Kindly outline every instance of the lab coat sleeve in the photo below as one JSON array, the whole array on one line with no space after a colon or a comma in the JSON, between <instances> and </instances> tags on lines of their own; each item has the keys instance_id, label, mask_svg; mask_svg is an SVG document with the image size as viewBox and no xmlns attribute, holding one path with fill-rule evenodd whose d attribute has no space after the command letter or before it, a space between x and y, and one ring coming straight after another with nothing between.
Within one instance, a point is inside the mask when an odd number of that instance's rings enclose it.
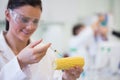
<instances>
[{"instance_id":1,"label":"lab coat sleeve","mask_svg":"<svg viewBox=\"0 0 120 80\"><path fill-rule=\"evenodd\" d=\"M2 67L0 71L0 80L28 80L27 77L26 73L22 70L21 69L18 62L17 57L16 57Z\"/></svg>"},{"instance_id":2,"label":"lab coat sleeve","mask_svg":"<svg viewBox=\"0 0 120 80\"><path fill-rule=\"evenodd\" d=\"M54 75L54 80L62 80L62 76L63 72L60 70L55 70Z\"/></svg>"}]
</instances>

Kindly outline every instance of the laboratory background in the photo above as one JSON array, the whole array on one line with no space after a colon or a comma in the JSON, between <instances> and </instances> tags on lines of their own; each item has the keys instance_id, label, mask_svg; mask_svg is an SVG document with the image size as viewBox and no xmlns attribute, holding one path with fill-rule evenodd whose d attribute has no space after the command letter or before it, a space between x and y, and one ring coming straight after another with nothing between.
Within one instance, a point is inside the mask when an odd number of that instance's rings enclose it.
<instances>
[{"instance_id":1,"label":"laboratory background","mask_svg":"<svg viewBox=\"0 0 120 80\"><path fill-rule=\"evenodd\" d=\"M33 34L31 40L35 41L41 38L43 39L45 43L50 42L52 43L52 48L57 50L63 57L74 56L80 56L84 57L85 61L84 71L83 72L78 80L120 80L120 29L120 0L42 0L43 4L43 10L41 19L39 23L37 31ZM0 3L0 31L5 30L5 15L4 15L6 7L8 0L1 0ZM82 25L82 27L78 33L74 35L73 34L73 30L75 26L79 26ZM95 22L99 21L99 28L97 27L97 30L92 30L92 26L98 26ZM91 27L91 32L87 29L90 29ZM57 56L57 57L61 57L61 56Z\"/></svg>"}]
</instances>

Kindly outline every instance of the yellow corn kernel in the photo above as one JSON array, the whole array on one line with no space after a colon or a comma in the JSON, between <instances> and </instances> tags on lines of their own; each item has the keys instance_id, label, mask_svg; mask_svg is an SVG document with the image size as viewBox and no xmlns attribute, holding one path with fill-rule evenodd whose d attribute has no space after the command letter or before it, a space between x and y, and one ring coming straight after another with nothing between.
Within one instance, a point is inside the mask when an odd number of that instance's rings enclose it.
<instances>
[{"instance_id":1,"label":"yellow corn kernel","mask_svg":"<svg viewBox=\"0 0 120 80\"><path fill-rule=\"evenodd\" d=\"M83 67L84 65L84 58L82 57L68 57L64 58L60 58L56 59L53 65L54 69L58 70L62 70L69 69L73 67L78 66Z\"/></svg>"}]
</instances>

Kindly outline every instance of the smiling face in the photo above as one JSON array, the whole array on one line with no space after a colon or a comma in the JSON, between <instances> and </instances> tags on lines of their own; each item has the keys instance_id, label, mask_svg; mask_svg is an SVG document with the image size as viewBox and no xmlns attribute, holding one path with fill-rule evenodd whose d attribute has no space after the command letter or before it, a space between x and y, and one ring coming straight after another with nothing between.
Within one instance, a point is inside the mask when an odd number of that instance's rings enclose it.
<instances>
[{"instance_id":1,"label":"smiling face","mask_svg":"<svg viewBox=\"0 0 120 80\"><path fill-rule=\"evenodd\" d=\"M8 20L9 24L9 28L8 33L13 36L13 37L23 41L28 41L30 37L35 31L37 29L37 25L39 21L41 15L41 11L39 7L34 7L27 5L20 7L16 9L11 10L7 10L6 13L6 19Z\"/></svg>"}]
</instances>

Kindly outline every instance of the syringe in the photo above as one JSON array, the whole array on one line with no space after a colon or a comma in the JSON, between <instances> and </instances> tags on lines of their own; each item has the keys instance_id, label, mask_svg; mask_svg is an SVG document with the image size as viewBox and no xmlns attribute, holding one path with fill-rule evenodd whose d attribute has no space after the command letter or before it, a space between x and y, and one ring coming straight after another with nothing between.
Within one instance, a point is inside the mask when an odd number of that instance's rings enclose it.
<instances>
[{"instance_id":1,"label":"syringe","mask_svg":"<svg viewBox=\"0 0 120 80\"><path fill-rule=\"evenodd\" d=\"M63 57L61 53L58 52L58 50L54 49L50 46L50 49L54 52L58 54L56 55L60 55L58 56Z\"/></svg>"},{"instance_id":2,"label":"syringe","mask_svg":"<svg viewBox=\"0 0 120 80\"><path fill-rule=\"evenodd\" d=\"M60 52L57 51L59 50L54 49L51 45L49 48L60 57L64 57L63 56ZM47 43L42 41L43 44L42 45L46 44L44 43ZM41 45L37 45L40 46L41 46Z\"/></svg>"}]
</instances>

